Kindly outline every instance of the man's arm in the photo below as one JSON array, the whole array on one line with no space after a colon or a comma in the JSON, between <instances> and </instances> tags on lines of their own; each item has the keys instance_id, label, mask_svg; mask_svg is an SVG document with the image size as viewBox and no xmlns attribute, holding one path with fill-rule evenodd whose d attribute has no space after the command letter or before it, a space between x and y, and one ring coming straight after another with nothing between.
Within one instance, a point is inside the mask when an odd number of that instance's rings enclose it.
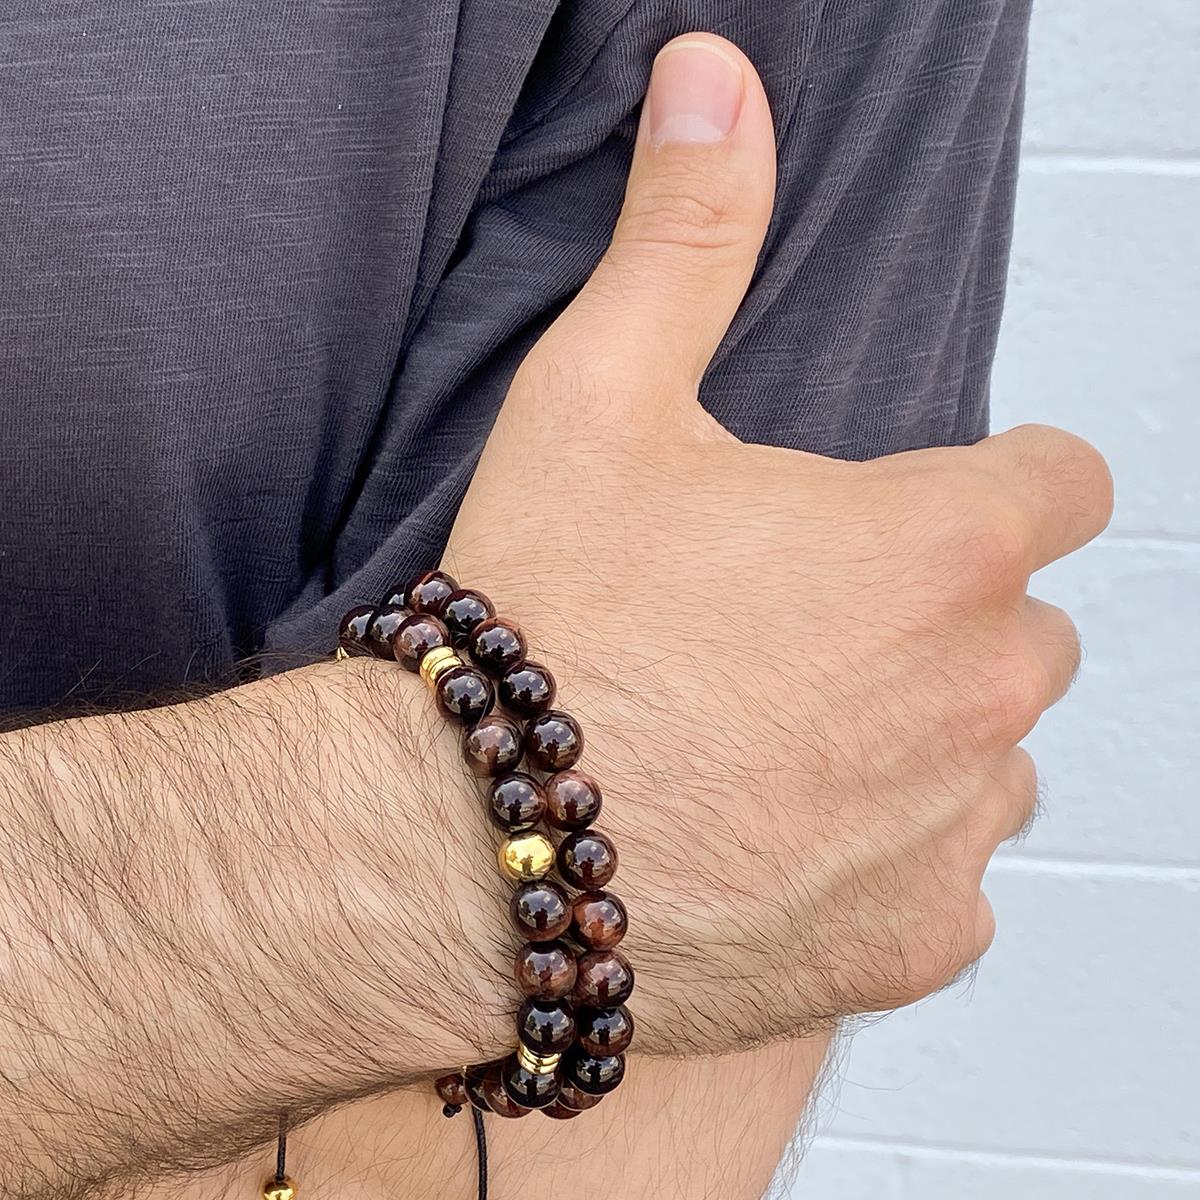
<instances>
[{"instance_id":1,"label":"man's arm","mask_svg":"<svg viewBox=\"0 0 1200 1200\"><path fill-rule=\"evenodd\" d=\"M0 1195L49 1196L88 1190L101 1180L170 1165L202 1165L268 1137L279 1106L304 1114L452 1063L503 1053L510 1025L496 965L484 957L503 925L499 880L472 885L487 837L469 790L427 744L432 714L415 712L424 690L356 664L316 667L177 706L42 725L0 737Z\"/></svg>"},{"instance_id":2,"label":"man's arm","mask_svg":"<svg viewBox=\"0 0 1200 1200\"><path fill-rule=\"evenodd\" d=\"M713 1055L824 1030L840 1015L906 1004L941 986L987 946L994 924L979 882L994 848L1026 823L1035 795L1033 765L1016 744L1069 684L1080 650L1069 618L1025 595L1031 572L1094 537L1110 513L1110 478L1092 449L1057 430L1021 429L969 448L923 451L856 465L735 441L697 405L697 384L749 282L770 210L774 139L766 99L750 64L729 44L695 35L671 46L656 67L624 211L606 260L519 371L455 524L446 563L519 618L563 675L561 702L581 715L622 858L617 888L631 904L639 1052ZM9 735L0 758L0 918L9 940L0 1005L0 1176L11 1197L66 1195L107 1180L138 1182L151 1166L210 1162L264 1136L278 1107L305 1113L436 1070L505 1053L513 1026L504 887L489 866L495 845L463 772L456 738L415 681L384 665L358 661L315 668L171 710L82 720ZM592 1133L565 1133L584 1154Z\"/></svg>"}]
</instances>

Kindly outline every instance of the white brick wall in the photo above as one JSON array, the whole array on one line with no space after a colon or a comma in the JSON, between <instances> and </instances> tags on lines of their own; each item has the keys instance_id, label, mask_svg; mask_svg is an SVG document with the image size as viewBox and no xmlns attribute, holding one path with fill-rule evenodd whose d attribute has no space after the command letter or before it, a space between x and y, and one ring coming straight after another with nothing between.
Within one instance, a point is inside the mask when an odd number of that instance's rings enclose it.
<instances>
[{"instance_id":1,"label":"white brick wall","mask_svg":"<svg viewBox=\"0 0 1200 1200\"><path fill-rule=\"evenodd\" d=\"M974 982L864 1030L855 1038L836 1084L819 1103L819 1134L788 1194L798 1200L1173 1200L1200 1197L1200 641L1200 21L1198 0L1039 0L1033 30L1024 164L1007 313L993 389L996 429L1029 419L1060 424L1091 438L1108 456L1117 481L1117 513L1111 532L1086 551L1035 579L1035 591L1074 613L1088 650L1084 673L1069 699L1047 716L1029 741L1049 789L1048 812L1026 844L1005 852L988 877L1000 935Z\"/></svg>"}]
</instances>

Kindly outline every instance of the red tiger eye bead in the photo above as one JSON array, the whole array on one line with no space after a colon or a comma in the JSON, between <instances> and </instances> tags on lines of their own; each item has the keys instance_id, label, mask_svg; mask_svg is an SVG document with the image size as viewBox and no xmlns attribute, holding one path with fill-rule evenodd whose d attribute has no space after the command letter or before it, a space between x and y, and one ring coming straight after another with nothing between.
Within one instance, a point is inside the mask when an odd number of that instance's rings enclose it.
<instances>
[{"instance_id":1,"label":"red tiger eye bead","mask_svg":"<svg viewBox=\"0 0 1200 1200\"><path fill-rule=\"evenodd\" d=\"M561 941L527 943L518 950L514 966L514 977L518 986L525 995L546 999L556 999L569 995L576 982L577 974L576 959L570 948Z\"/></svg>"},{"instance_id":2,"label":"red tiger eye bead","mask_svg":"<svg viewBox=\"0 0 1200 1200\"><path fill-rule=\"evenodd\" d=\"M558 772L545 781L544 789L547 803L546 820L556 828L569 831L578 831L591 825L598 818L602 805L601 789L594 779L580 771L568 769Z\"/></svg>"},{"instance_id":3,"label":"red tiger eye bead","mask_svg":"<svg viewBox=\"0 0 1200 1200\"><path fill-rule=\"evenodd\" d=\"M384 605L377 610L367 627L365 642L367 647L374 656L385 659L393 659L392 637L406 618L406 612L399 607Z\"/></svg>"},{"instance_id":4,"label":"red tiger eye bead","mask_svg":"<svg viewBox=\"0 0 1200 1200\"><path fill-rule=\"evenodd\" d=\"M392 636L391 648L394 659L404 668L414 672L418 671L424 655L434 648L450 646L450 636L445 624L434 615L420 613L408 616L397 626Z\"/></svg>"},{"instance_id":5,"label":"red tiger eye bead","mask_svg":"<svg viewBox=\"0 0 1200 1200\"><path fill-rule=\"evenodd\" d=\"M477 1066L467 1068L464 1079L465 1087L470 1104L484 1112L490 1112L491 1108L483 1091L482 1085L487 1066Z\"/></svg>"},{"instance_id":6,"label":"red tiger eye bead","mask_svg":"<svg viewBox=\"0 0 1200 1200\"><path fill-rule=\"evenodd\" d=\"M498 677L525 660L526 646L524 638L517 626L502 618L494 617L485 620L476 626L467 641L467 649L476 665L493 677Z\"/></svg>"},{"instance_id":7,"label":"red tiger eye bead","mask_svg":"<svg viewBox=\"0 0 1200 1200\"><path fill-rule=\"evenodd\" d=\"M522 773L513 773L496 780L489 792L488 812L493 822L500 828L510 832L519 832L531 829L539 823L545 811L545 800L540 785L531 777Z\"/></svg>"},{"instance_id":8,"label":"red tiger eye bead","mask_svg":"<svg viewBox=\"0 0 1200 1200\"><path fill-rule=\"evenodd\" d=\"M573 998L583 1005L598 1008L612 1008L623 1004L632 993L635 981L633 968L629 962L619 951L590 951L580 956L577 962L577 976L573 991Z\"/></svg>"},{"instance_id":9,"label":"red tiger eye bead","mask_svg":"<svg viewBox=\"0 0 1200 1200\"><path fill-rule=\"evenodd\" d=\"M566 712L550 710L532 719L527 726L525 736L525 752L537 767L549 772L554 772L573 766L582 754L584 743L582 730L575 718Z\"/></svg>"},{"instance_id":10,"label":"red tiger eye bead","mask_svg":"<svg viewBox=\"0 0 1200 1200\"><path fill-rule=\"evenodd\" d=\"M564 1078L560 1082L560 1092L556 1102L577 1111L585 1111L594 1107L600 1103L603 1097L581 1091L569 1080Z\"/></svg>"},{"instance_id":11,"label":"red tiger eye bead","mask_svg":"<svg viewBox=\"0 0 1200 1200\"><path fill-rule=\"evenodd\" d=\"M442 610L441 617L450 632L454 646L461 647L465 645L470 635L481 622L496 615L490 599L480 593L471 589L460 588L449 595Z\"/></svg>"},{"instance_id":12,"label":"red tiger eye bead","mask_svg":"<svg viewBox=\"0 0 1200 1200\"><path fill-rule=\"evenodd\" d=\"M612 1091L621 1083L625 1072L625 1061L623 1056L593 1056L577 1047L564 1056L561 1069L565 1080L571 1083L580 1091L591 1095L600 1096Z\"/></svg>"},{"instance_id":13,"label":"red tiger eye bead","mask_svg":"<svg viewBox=\"0 0 1200 1200\"><path fill-rule=\"evenodd\" d=\"M531 1109L516 1103L505 1087L502 1078L502 1063L495 1063L489 1066L481 1081L480 1089L491 1111L500 1117L514 1119L529 1115Z\"/></svg>"},{"instance_id":14,"label":"red tiger eye bead","mask_svg":"<svg viewBox=\"0 0 1200 1200\"><path fill-rule=\"evenodd\" d=\"M348 651L363 653L366 649L365 641L368 625L376 610L375 605L359 605L346 612L339 623L338 634L339 645Z\"/></svg>"},{"instance_id":15,"label":"red tiger eye bead","mask_svg":"<svg viewBox=\"0 0 1200 1200\"><path fill-rule=\"evenodd\" d=\"M491 714L481 720L465 734L463 742L463 754L469 768L478 776L493 777L507 774L519 764L522 756L522 744L520 730L511 720L497 714Z\"/></svg>"},{"instance_id":16,"label":"red tiger eye bead","mask_svg":"<svg viewBox=\"0 0 1200 1200\"><path fill-rule=\"evenodd\" d=\"M463 1077L460 1073L455 1072L441 1077L435 1081L435 1088L440 1098L447 1104L461 1107L470 1102Z\"/></svg>"},{"instance_id":17,"label":"red tiger eye bead","mask_svg":"<svg viewBox=\"0 0 1200 1200\"><path fill-rule=\"evenodd\" d=\"M632 1042L635 1027L632 1015L626 1007L620 1006L610 1009L580 1008L576 1014L579 1045L589 1054L600 1057L622 1054Z\"/></svg>"},{"instance_id":18,"label":"red tiger eye bead","mask_svg":"<svg viewBox=\"0 0 1200 1200\"><path fill-rule=\"evenodd\" d=\"M628 929L627 911L622 901L615 894L605 891L581 893L572 903L572 935L582 944L592 950L609 950L619 944Z\"/></svg>"},{"instance_id":19,"label":"red tiger eye bead","mask_svg":"<svg viewBox=\"0 0 1200 1200\"><path fill-rule=\"evenodd\" d=\"M600 889L614 877L618 863L616 848L608 837L594 828L570 834L560 843L557 853L557 862L559 873L568 884L583 889Z\"/></svg>"},{"instance_id":20,"label":"red tiger eye bead","mask_svg":"<svg viewBox=\"0 0 1200 1200\"><path fill-rule=\"evenodd\" d=\"M559 938L571 926L572 910L565 893L554 882L544 879L520 885L515 891L510 904L510 912L514 926L525 937L533 941L548 941Z\"/></svg>"},{"instance_id":21,"label":"red tiger eye bead","mask_svg":"<svg viewBox=\"0 0 1200 1200\"><path fill-rule=\"evenodd\" d=\"M444 715L456 719L466 726L476 725L493 708L495 698L492 685L485 675L473 667L461 666L444 671L437 679L435 694L438 707Z\"/></svg>"},{"instance_id":22,"label":"red tiger eye bead","mask_svg":"<svg viewBox=\"0 0 1200 1200\"><path fill-rule=\"evenodd\" d=\"M522 1004L517 1017L517 1034L523 1043L539 1054L562 1054L574 1043L576 1031L576 1024L567 1000L551 1001L538 998L529 998Z\"/></svg>"},{"instance_id":23,"label":"red tiger eye bead","mask_svg":"<svg viewBox=\"0 0 1200 1200\"><path fill-rule=\"evenodd\" d=\"M521 1065L515 1055L506 1060L501 1068L501 1074L505 1090L515 1103L525 1108L544 1108L554 1102L559 1091L559 1078L554 1074L538 1074Z\"/></svg>"},{"instance_id":24,"label":"red tiger eye bead","mask_svg":"<svg viewBox=\"0 0 1200 1200\"><path fill-rule=\"evenodd\" d=\"M556 690L555 678L546 667L528 660L506 672L500 679L499 692L501 703L512 712L524 717L531 717L546 711L553 702Z\"/></svg>"},{"instance_id":25,"label":"red tiger eye bead","mask_svg":"<svg viewBox=\"0 0 1200 1200\"><path fill-rule=\"evenodd\" d=\"M458 589L458 584L453 578L441 571L429 571L416 576L405 585L404 592L410 609L414 612L424 612L440 617L450 596Z\"/></svg>"}]
</instances>

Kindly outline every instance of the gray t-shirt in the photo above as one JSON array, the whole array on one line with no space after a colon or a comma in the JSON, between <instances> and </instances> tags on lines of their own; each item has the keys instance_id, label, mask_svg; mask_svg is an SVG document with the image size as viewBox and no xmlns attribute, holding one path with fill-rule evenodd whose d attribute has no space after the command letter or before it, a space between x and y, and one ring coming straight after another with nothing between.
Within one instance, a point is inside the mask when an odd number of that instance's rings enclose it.
<instances>
[{"instance_id":1,"label":"gray t-shirt","mask_svg":"<svg viewBox=\"0 0 1200 1200\"><path fill-rule=\"evenodd\" d=\"M0 26L0 712L81 699L112 706L181 682L232 678L238 660L263 648L306 653L328 648L341 610L377 598L413 569L434 564L515 364L596 263L618 210L639 104L656 48L678 32L707 28L736 40L760 67L778 124L779 203L754 286L702 390L705 405L738 436L854 458L981 437L1006 269L1029 0L153 0L5 0Z\"/></svg>"}]
</instances>

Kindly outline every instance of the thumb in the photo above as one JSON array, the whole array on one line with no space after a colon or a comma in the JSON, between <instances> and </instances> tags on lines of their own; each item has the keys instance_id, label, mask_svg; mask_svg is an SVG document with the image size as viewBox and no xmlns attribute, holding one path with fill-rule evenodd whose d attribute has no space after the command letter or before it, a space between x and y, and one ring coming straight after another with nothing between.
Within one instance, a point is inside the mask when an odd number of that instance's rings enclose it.
<instances>
[{"instance_id":1,"label":"thumb","mask_svg":"<svg viewBox=\"0 0 1200 1200\"><path fill-rule=\"evenodd\" d=\"M624 205L609 248L587 284L557 322L555 333L589 348L590 361L603 372L608 364L620 370L625 383L654 384L667 374L697 385L746 292L771 214L775 181L775 143L769 106L756 72L744 54L728 41L709 34L687 34L668 43L656 57L643 110Z\"/></svg>"}]
</instances>

